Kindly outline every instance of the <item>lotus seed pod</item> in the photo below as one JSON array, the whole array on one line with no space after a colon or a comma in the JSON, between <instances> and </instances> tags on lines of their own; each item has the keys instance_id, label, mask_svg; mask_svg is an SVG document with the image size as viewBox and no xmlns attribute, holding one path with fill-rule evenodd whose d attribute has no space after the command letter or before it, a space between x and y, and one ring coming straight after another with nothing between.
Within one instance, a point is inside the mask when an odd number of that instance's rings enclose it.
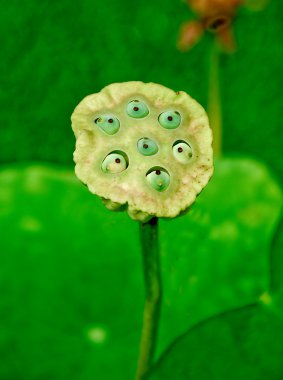
<instances>
[{"instance_id":1,"label":"lotus seed pod","mask_svg":"<svg viewBox=\"0 0 283 380\"><path fill-rule=\"evenodd\" d=\"M72 126L76 139L76 148L74 155L76 176L86 184L91 192L101 197L106 207L112 210L126 210L133 219L145 222L154 217L172 218L184 213L190 206L211 177L213 170L212 135L207 116L203 108L185 92L175 92L159 84L136 82L110 84L98 93L88 96L81 101L72 114Z\"/></svg>"}]
</instances>

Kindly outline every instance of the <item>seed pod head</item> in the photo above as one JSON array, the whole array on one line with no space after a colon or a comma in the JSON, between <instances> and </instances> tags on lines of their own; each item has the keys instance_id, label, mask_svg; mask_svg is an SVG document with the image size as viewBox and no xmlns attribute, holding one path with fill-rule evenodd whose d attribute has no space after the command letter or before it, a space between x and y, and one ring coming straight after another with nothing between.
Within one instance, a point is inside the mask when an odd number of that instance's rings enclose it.
<instances>
[{"instance_id":1,"label":"seed pod head","mask_svg":"<svg viewBox=\"0 0 283 380\"><path fill-rule=\"evenodd\" d=\"M159 84L136 82L110 84L98 93L88 96L81 101L72 114L72 127L76 137L76 148L74 155L76 176L86 184L91 192L101 197L106 207L112 210L126 209L132 218L144 222L154 217L173 218L186 211L209 180L213 171L212 134L205 111L197 102L184 92L175 92Z\"/></svg>"}]
</instances>

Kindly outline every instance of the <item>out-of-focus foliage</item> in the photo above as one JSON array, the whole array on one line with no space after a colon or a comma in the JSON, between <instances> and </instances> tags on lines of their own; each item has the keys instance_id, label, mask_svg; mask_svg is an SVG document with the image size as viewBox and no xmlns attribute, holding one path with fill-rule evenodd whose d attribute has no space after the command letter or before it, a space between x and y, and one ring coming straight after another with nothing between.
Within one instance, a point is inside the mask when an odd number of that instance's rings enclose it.
<instances>
[{"instance_id":1,"label":"out-of-focus foliage","mask_svg":"<svg viewBox=\"0 0 283 380\"><path fill-rule=\"evenodd\" d=\"M283 286L282 279L283 259L282 255L283 249L283 219L281 219L271 245L271 259L269 285L256 303L213 317L197 324L177 339L161 358L147 378L165 380L174 378L180 380L194 379L198 380L203 379L220 380L228 378L232 380L247 379L256 380L261 379L280 380L283 373L283 365L282 361L283 351L283 312L282 308L283 302Z\"/></svg>"},{"instance_id":2,"label":"out-of-focus foliage","mask_svg":"<svg viewBox=\"0 0 283 380\"><path fill-rule=\"evenodd\" d=\"M161 334L167 344L193 324L220 311L226 310L255 301L268 287L268 278L270 237L274 231L274 225L277 221L281 210L282 196L281 192L265 167L250 159L238 158L226 158L216 162L215 172L210 183L187 216L164 223L164 230L161 239L163 243L164 261L164 310L163 314L164 324Z\"/></svg>"},{"instance_id":3,"label":"out-of-focus foliage","mask_svg":"<svg viewBox=\"0 0 283 380\"><path fill-rule=\"evenodd\" d=\"M254 380L264 379L277 380L281 379L283 371L282 357L283 353L283 316L277 314L273 304L252 305L220 315L197 325L177 341L161 360L156 369L148 378L154 380L171 380L172 378L180 380L203 380L207 379L216 380L230 379L235 380L243 380L247 379Z\"/></svg>"},{"instance_id":4,"label":"out-of-focus foliage","mask_svg":"<svg viewBox=\"0 0 283 380\"><path fill-rule=\"evenodd\" d=\"M283 280L282 282L283 276L283 217L282 217L275 234L273 240L271 248L271 263L270 267L271 275L270 287L276 299L277 304L279 309L281 309L281 314L283 307Z\"/></svg>"},{"instance_id":5,"label":"out-of-focus foliage","mask_svg":"<svg viewBox=\"0 0 283 380\"><path fill-rule=\"evenodd\" d=\"M0 178L1 217L0 221L1 239L0 248L1 256L0 287L1 291L0 306L1 323L0 332L0 378L22 380L55 379L111 379L115 375L117 379L130 378L138 352L138 338L143 299L143 290L138 247L138 226L124 214L117 214L115 218L109 218L110 212L78 182L72 171L60 170L45 166L34 166L25 168L10 167L2 172ZM127 359L132 364L128 370Z\"/></svg>"},{"instance_id":6,"label":"out-of-focus foliage","mask_svg":"<svg viewBox=\"0 0 283 380\"><path fill-rule=\"evenodd\" d=\"M1 319L0 336L1 356L0 379L35 380L46 378L57 380L70 379L132 379L137 357L143 302L143 283L137 225L123 213L111 213L76 180L72 171L47 166L10 166L2 170L0 177L0 228L3 232L0 245L1 257L0 285L2 297L0 303ZM268 247L281 205L281 192L265 167L251 160L239 158L217 161L216 173L208 187L199 197L190 213L173 221L162 221L160 228L164 285L163 317L160 332L159 353L178 335L196 322L214 314L258 299L268 286Z\"/></svg>"}]
</instances>

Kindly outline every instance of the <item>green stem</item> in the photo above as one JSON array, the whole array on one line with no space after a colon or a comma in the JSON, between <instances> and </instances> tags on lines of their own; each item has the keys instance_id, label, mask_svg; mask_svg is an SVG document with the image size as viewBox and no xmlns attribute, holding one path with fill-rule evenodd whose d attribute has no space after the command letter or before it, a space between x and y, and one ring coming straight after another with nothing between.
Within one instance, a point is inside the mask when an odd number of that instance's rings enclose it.
<instances>
[{"instance_id":1,"label":"green stem","mask_svg":"<svg viewBox=\"0 0 283 380\"><path fill-rule=\"evenodd\" d=\"M140 342L140 349L137 370L135 380L142 380L153 362L157 338L159 320L161 307L162 289L160 267L160 263L158 237L158 219L153 217L149 222L140 224L140 232L143 260L145 287L145 300L142 331Z\"/></svg>"},{"instance_id":2,"label":"green stem","mask_svg":"<svg viewBox=\"0 0 283 380\"><path fill-rule=\"evenodd\" d=\"M214 155L217 157L221 155L222 147L222 122L221 101L219 79L219 48L216 41L214 42L212 48L210 62L210 78L209 82L208 105L208 112L210 123L213 133L213 147Z\"/></svg>"}]
</instances>

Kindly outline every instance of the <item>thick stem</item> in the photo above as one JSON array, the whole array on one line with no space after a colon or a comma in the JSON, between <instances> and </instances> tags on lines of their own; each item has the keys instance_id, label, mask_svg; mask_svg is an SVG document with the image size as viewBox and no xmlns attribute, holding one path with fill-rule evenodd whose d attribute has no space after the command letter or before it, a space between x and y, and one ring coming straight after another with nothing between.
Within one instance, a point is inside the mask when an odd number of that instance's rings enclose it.
<instances>
[{"instance_id":1,"label":"thick stem","mask_svg":"<svg viewBox=\"0 0 283 380\"><path fill-rule=\"evenodd\" d=\"M145 301L143 319L143 323L140 344L140 350L136 375L135 380L142 380L150 367L153 361L157 338L159 318L160 314L162 293L162 289L160 267L159 247L158 240L158 218L154 218L146 223L140 224L140 232L143 260L145 287Z\"/></svg>"},{"instance_id":2,"label":"thick stem","mask_svg":"<svg viewBox=\"0 0 283 380\"><path fill-rule=\"evenodd\" d=\"M214 42L212 48L210 62L210 75L209 82L208 105L208 112L210 123L213 133L213 147L214 155L217 157L221 155L222 147L222 124L221 101L220 89L219 78L219 48L217 42Z\"/></svg>"}]
</instances>

